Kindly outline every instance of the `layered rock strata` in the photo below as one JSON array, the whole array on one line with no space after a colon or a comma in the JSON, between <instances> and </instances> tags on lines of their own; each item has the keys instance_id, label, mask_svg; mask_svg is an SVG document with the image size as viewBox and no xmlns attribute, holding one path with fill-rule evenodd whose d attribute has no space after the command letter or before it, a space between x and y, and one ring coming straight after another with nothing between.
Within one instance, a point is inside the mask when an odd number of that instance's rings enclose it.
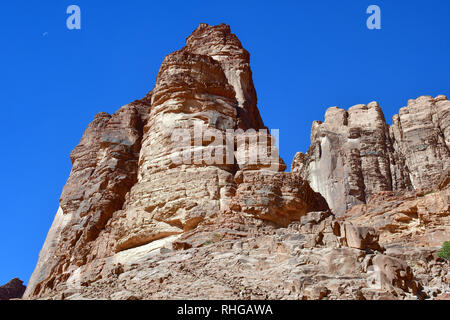
<instances>
[{"instance_id":1,"label":"layered rock strata","mask_svg":"<svg viewBox=\"0 0 450 320\"><path fill-rule=\"evenodd\" d=\"M424 96L408 102L408 106L400 109L399 114L393 117L393 124L389 127L386 122L382 110L376 102L365 105L352 106L348 111L335 107L327 110L324 122L317 121L313 123L311 135L311 146L306 154L300 153L296 155L292 165L292 171L299 173L310 182L312 188L323 195L334 212L338 215L342 215L352 206L366 203L373 195L383 191L431 190L439 178L450 166L450 103L444 95L435 98Z\"/></svg>"},{"instance_id":2,"label":"layered rock strata","mask_svg":"<svg viewBox=\"0 0 450 320\"><path fill-rule=\"evenodd\" d=\"M15 278L8 282L7 284L0 286L0 300L20 299L24 293L26 289L27 288L23 285L23 281L17 278Z\"/></svg>"},{"instance_id":3,"label":"layered rock strata","mask_svg":"<svg viewBox=\"0 0 450 320\"><path fill-rule=\"evenodd\" d=\"M72 275L66 282L59 285L58 289L47 292L44 298L69 300L92 299L131 300L152 299L299 299L303 300L324 299L414 299L427 297L420 282L415 279L411 268L401 259L384 254L380 249L373 228L351 228L349 224L337 221L329 212L310 212L286 228L280 228L242 215L224 214L208 224L202 224L191 231L157 240L146 245L123 251L113 256L102 259L103 268L99 271L87 266L82 267L77 275Z\"/></svg>"},{"instance_id":4,"label":"layered rock strata","mask_svg":"<svg viewBox=\"0 0 450 320\"><path fill-rule=\"evenodd\" d=\"M297 154L291 174L284 172L286 167L278 154L275 138L266 129L259 113L248 53L227 25L210 26L202 23L187 39L185 47L167 56L162 64L153 89L147 96L123 107L113 115L98 113L71 155L73 169L61 196L59 209L40 254L38 263L24 295L25 299L248 299L413 299L438 298L446 294L448 282L448 264L436 258L431 250L403 251L405 241L433 235L433 246L444 237L436 226L441 223L448 226L448 202L444 202L449 180L443 173L448 166L448 102L444 96L419 98L400 111L392 127L387 126L379 104L359 105L347 111L336 108L328 110L324 122L313 124L312 146L306 155ZM424 199L412 199L407 190L433 188L438 173L439 192L434 195L424 192ZM423 222L427 231L410 236L407 230ZM379 194L387 190L405 198L392 199ZM425 262L415 265L410 264L416 257ZM431 278L424 273L430 270L437 277ZM394 237L399 245L392 246Z\"/></svg>"},{"instance_id":5,"label":"layered rock strata","mask_svg":"<svg viewBox=\"0 0 450 320\"><path fill-rule=\"evenodd\" d=\"M29 282L25 296L35 296L46 290L52 290L56 283L66 281L72 269L90 262L100 257L109 255L114 249L113 243L101 236L114 212L122 208L126 195L137 180L138 162L144 123L147 117L148 104L146 98L123 107L113 115L100 112L86 130L79 144L71 154L73 166L70 176L63 190L60 201L60 206L40 254L37 266Z\"/></svg>"},{"instance_id":6,"label":"layered rock strata","mask_svg":"<svg viewBox=\"0 0 450 320\"><path fill-rule=\"evenodd\" d=\"M85 133L80 143L72 154L73 168L60 200L61 206L41 252L38 263L26 293L26 297L43 297L59 291L69 283L89 283L102 277L102 270L109 267L106 258L150 244L155 241L188 232L203 224L209 224L223 214L246 215L285 227L308 212L329 209L323 197L313 191L300 176L281 173L286 167L278 154L275 141L264 125L257 108L257 100L249 64L249 55L227 25L211 26L202 23L186 41L184 48L169 55L163 60L153 91L143 99L127 105L111 116L105 113L98 114ZM243 189L252 189L253 193Z\"/></svg>"}]
</instances>

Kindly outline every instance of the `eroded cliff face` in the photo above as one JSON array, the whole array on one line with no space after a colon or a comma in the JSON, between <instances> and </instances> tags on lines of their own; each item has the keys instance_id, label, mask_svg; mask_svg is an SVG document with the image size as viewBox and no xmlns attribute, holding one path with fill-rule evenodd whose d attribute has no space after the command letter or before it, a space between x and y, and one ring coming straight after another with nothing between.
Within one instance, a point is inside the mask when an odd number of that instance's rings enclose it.
<instances>
[{"instance_id":1,"label":"eroded cliff face","mask_svg":"<svg viewBox=\"0 0 450 320\"><path fill-rule=\"evenodd\" d=\"M23 284L23 283L24 282L17 278L15 278L8 282L7 284L0 286L0 300L20 299L24 293L26 288Z\"/></svg>"},{"instance_id":2,"label":"eroded cliff face","mask_svg":"<svg viewBox=\"0 0 450 320\"><path fill-rule=\"evenodd\" d=\"M63 190L60 201L60 206L40 254L36 268L29 282L25 296L39 295L41 291L53 288L56 283L67 280L69 272L74 268L111 253L113 245L107 240L99 236L105 229L114 212L122 208L127 193L137 180L138 159L141 146L141 140L143 129L143 124L146 120L149 106L148 97L123 107L112 116L106 113L97 114L86 130L79 144L71 154L73 166L70 176Z\"/></svg>"},{"instance_id":3,"label":"eroded cliff face","mask_svg":"<svg viewBox=\"0 0 450 320\"><path fill-rule=\"evenodd\" d=\"M450 103L446 96L441 95L434 98L427 96L423 96L408 102L408 106L400 109L399 114L393 117L393 124L390 129L391 138L398 162L402 164L404 168L399 165L394 171L396 178L399 174L398 171L402 169L409 174L409 180L414 190L423 190L432 189L441 175L450 167ZM402 184L395 186L394 190L402 190ZM393 179L398 184L399 179Z\"/></svg>"},{"instance_id":4,"label":"eroded cliff face","mask_svg":"<svg viewBox=\"0 0 450 320\"><path fill-rule=\"evenodd\" d=\"M448 263L437 258L436 253L450 235L450 158L449 123L450 103L445 96L441 95L436 97L424 96L409 101L407 106L400 109L399 114L394 116L392 126L387 125L382 111L376 102L365 105L356 105L347 111L334 107L327 110L324 123L317 121L313 123L311 137L311 146L306 154L300 153L296 155L292 165L292 171L299 174L310 182L311 187L324 196L333 212L343 221L350 223L354 226L375 228L379 236L379 244L386 249L385 254L398 258L410 265L414 274L430 297L446 296L450 289L450 272Z\"/></svg>"},{"instance_id":5,"label":"eroded cliff face","mask_svg":"<svg viewBox=\"0 0 450 320\"><path fill-rule=\"evenodd\" d=\"M311 138L313 144L307 154L297 154L290 173L278 154L275 141L265 127L258 110L256 93L252 79L249 54L227 25L210 26L202 23L186 40L186 47L167 56L162 64L153 89L146 97L124 106L113 115L98 113L71 155L73 169L61 196L59 209L40 254L39 260L24 297L28 299L239 299L243 298L342 299L424 298L443 293L450 280L447 265L435 257L435 248L423 251L425 269L410 267L407 263L412 256L386 246L394 236L399 244L409 236L402 233L408 220L399 216L400 210L390 212L391 222L381 221L371 206L371 199L381 199L389 211L394 205L378 195L380 191L402 191L431 186L431 180L448 165L449 103L444 97L420 98L401 110L392 127L386 125L382 111L376 103L356 106L347 111L335 107L327 111L324 123L314 122ZM413 203L422 218L432 211L441 218L424 226L433 234L434 227L441 222L448 225L448 210L442 197L438 205L430 209L430 199L423 206ZM433 281L422 276L428 267L438 274ZM441 177L439 191L448 190L448 177ZM346 218L337 218L330 210L342 214L348 209ZM413 114L420 111L419 125ZM424 111L424 103L431 109L428 113ZM407 216L416 223L414 214Z\"/></svg>"},{"instance_id":6,"label":"eroded cliff face","mask_svg":"<svg viewBox=\"0 0 450 320\"><path fill-rule=\"evenodd\" d=\"M440 176L450 165L449 133L450 103L445 96L431 97L425 96L409 101L408 106L400 109L399 114L394 116L392 126L387 126L382 110L376 102L365 105L352 106L348 111L335 107L328 109L323 123L319 121L313 123L311 137L311 146L307 154L297 153L292 165L292 171L299 173L310 182L312 188L323 195L335 214L342 215L352 206L367 203L372 196L383 191L395 191L428 190L433 188Z\"/></svg>"},{"instance_id":7,"label":"eroded cliff face","mask_svg":"<svg viewBox=\"0 0 450 320\"><path fill-rule=\"evenodd\" d=\"M203 225L212 223L223 214L241 214L285 226L311 211L329 209L323 197L313 191L299 175L279 173L287 168L278 155L274 140L263 123L256 105L257 100L249 64L249 55L227 25L209 26L203 23L187 39L185 48L168 55L163 61L153 90L145 98L123 107L114 115L98 114L85 133L80 143L72 153L73 169L61 197L59 210L40 255L38 264L27 289L25 297L42 297L66 289L72 283L89 283L101 277L102 270L109 267L106 259L127 250L144 246L158 240L183 234ZM175 143L178 138L189 147L180 150ZM257 143L244 145L244 150L239 149L240 142L252 141L253 137ZM174 133L180 130L184 133L174 139ZM254 162L251 153L259 155ZM183 162L173 161L180 156ZM184 161L187 154L190 161Z\"/></svg>"},{"instance_id":8,"label":"eroded cliff face","mask_svg":"<svg viewBox=\"0 0 450 320\"><path fill-rule=\"evenodd\" d=\"M256 163L251 167L245 159L239 159L235 151L235 136L231 141L226 141L227 130L232 130L265 129L256 106L256 95L251 78L248 53L226 25L212 27L202 24L187 40L184 48L167 56L162 63L153 92L151 111L145 129L139 163L138 181L131 190L124 210L117 222L116 235L117 243L116 252L146 244L152 241L172 235L183 233L197 227L199 223L212 218L227 210L237 187L234 177L238 170L255 170L260 174L274 175L266 170L262 163ZM188 142L190 161L175 163L172 158L184 152L174 147L173 133L180 129L185 131L181 139ZM282 161L277 159L280 164L274 171L285 170ZM193 142L198 135L202 136L200 145ZM211 155L211 162L204 156ZM231 150L226 148L231 142ZM217 156L220 150L223 156Z\"/></svg>"}]
</instances>

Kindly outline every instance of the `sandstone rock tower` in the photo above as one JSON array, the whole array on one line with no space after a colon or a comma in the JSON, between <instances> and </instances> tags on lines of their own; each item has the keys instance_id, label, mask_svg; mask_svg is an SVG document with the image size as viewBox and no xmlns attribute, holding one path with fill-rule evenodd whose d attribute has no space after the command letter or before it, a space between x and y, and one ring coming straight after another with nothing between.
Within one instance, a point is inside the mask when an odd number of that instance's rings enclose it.
<instances>
[{"instance_id":1,"label":"sandstone rock tower","mask_svg":"<svg viewBox=\"0 0 450 320\"><path fill-rule=\"evenodd\" d=\"M297 153L289 173L278 153L274 137L268 132L259 113L248 53L227 25L200 25L186 40L186 47L165 57L153 88L144 98L124 106L112 115L100 112L89 125L71 156L73 167L60 199L60 206L39 256L38 262L24 295L26 299L320 299L421 299L450 294L450 265L436 257L437 248L450 235L450 103L445 96L423 97L412 100L394 117L392 126L387 125L382 110L376 102L352 107L348 111L335 107L326 111L325 122L313 122L310 148L306 154Z\"/></svg>"},{"instance_id":2,"label":"sandstone rock tower","mask_svg":"<svg viewBox=\"0 0 450 320\"><path fill-rule=\"evenodd\" d=\"M38 297L67 288L68 283L88 283L101 276L114 256L127 250L144 246L154 241L193 230L200 224L207 224L224 214L242 214L286 226L308 212L328 209L326 202L298 175L283 173L285 165L275 152L270 152L270 157L276 157L275 169L262 161L251 163L235 150L236 140L253 128L252 134L265 127L257 108L257 99L249 63L250 56L227 25L212 26L201 24L187 39L185 48L168 55L163 61L154 88L145 98L126 105L112 116L105 113L98 114L85 132L80 143L71 154L73 169L61 196L60 207L40 255L37 266L30 280L25 297ZM173 147L172 133L178 129L184 129L194 137L196 128L225 134L227 129L239 132L231 141L233 162L207 163L202 159L194 159L193 163L174 164L172 156L179 151ZM212 139L192 146L192 154L203 154L211 149ZM267 147L274 147L273 138L267 133ZM224 148L228 142L224 141L218 145Z\"/></svg>"},{"instance_id":3,"label":"sandstone rock tower","mask_svg":"<svg viewBox=\"0 0 450 320\"><path fill-rule=\"evenodd\" d=\"M311 146L306 155L302 153L297 153L292 166L292 172L298 172L310 182L312 188L324 196L332 210L338 215L343 215L351 206L367 203L370 197L381 191L429 190L435 186L441 175L446 173L450 165L450 101L443 95L435 97L425 96L409 101L408 106L401 108L399 114L394 116L392 126L388 126L382 111L376 101L366 105L358 105L351 107L348 111L335 107L327 110L324 123L317 121L313 123L311 135Z\"/></svg>"}]
</instances>

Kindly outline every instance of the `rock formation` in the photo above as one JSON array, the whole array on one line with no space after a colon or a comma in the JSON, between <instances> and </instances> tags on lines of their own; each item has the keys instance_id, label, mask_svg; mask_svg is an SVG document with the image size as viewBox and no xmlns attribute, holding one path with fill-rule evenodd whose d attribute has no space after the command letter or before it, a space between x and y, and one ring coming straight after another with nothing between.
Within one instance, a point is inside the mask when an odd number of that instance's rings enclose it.
<instances>
[{"instance_id":1,"label":"rock formation","mask_svg":"<svg viewBox=\"0 0 450 320\"><path fill-rule=\"evenodd\" d=\"M148 107L148 98L123 107L112 116L100 112L86 130L79 144L71 154L73 166L70 176L63 190L60 202L60 206L40 254L37 266L30 280L26 295L30 295L32 290L37 293L44 288L53 288L55 281L59 277L72 266L84 265L98 257L110 254L113 250L108 240L99 236L104 230L114 212L121 209L125 200L125 196L137 179L138 162L142 133ZM66 281L63 277L60 281Z\"/></svg>"},{"instance_id":2,"label":"rock formation","mask_svg":"<svg viewBox=\"0 0 450 320\"><path fill-rule=\"evenodd\" d=\"M310 182L312 188L323 195L335 214L342 215L352 206L367 203L372 196L383 191L395 191L428 190L433 188L439 178L450 166L450 103L445 96L430 97L424 96L408 102L408 106L400 109L399 114L393 117L393 125L389 127L386 123L382 110L376 102L365 105L352 106L348 111L335 107L327 110L324 123L317 121L313 123L311 137L311 146L306 154L300 153L296 155L292 165L292 172L298 172Z\"/></svg>"},{"instance_id":3,"label":"rock formation","mask_svg":"<svg viewBox=\"0 0 450 320\"><path fill-rule=\"evenodd\" d=\"M401 259L412 265L416 275L433 297L450 290L450 276L448 264L436 258L436 252L444 241L448 240L450 233L450 146L449 127L450 102L445 96L441 95L435 98L424 96L408 102L408 106L400 109L399 114L394 116L392 127L387 125L381 109L376 102L351 107L348 111L334 107L327 110L324 123L317 121L313 123L311 137L311 146L306 154L299 153L295 156L291 171L299 174L310 182L312 188L323 195L333 212L345 221L357 226L375 228L379 234L379 241L389 254Z\"/></svg>"},{"instance_id":4,"label":"rock formation","mask_svg":"<svg viewBox=\"0 0 450 320\"><path fill-rule=\"evenodd\" d=\"M382 111L376 103L356 106L347 111L336 108L329 109L324 123L313 124L312 146L306 155L297 154L291 173L284 172L287 167L278 155L275 138L269 133L260 116L250 68L250 56L227 25L210 26L202 23L186 40L186 47L167 56L162 63L154 88L147 96L123 107L113 115L98 113L71 155L73 169L61 196L59 209L41 252L24 297L28 299L193 299L197 298L230 299L254 298L329 299L420 299L445 293L447 266L434 258L437 279L417 278L413 271L422 272L409 266L404 252L385 247L392 230L404 230L405 218L396 218L402 210L389 212L392 222L380 221L371 204L382 191L405 191L434 186L431 181L448 166L448 101L442 96L432 99L420 99L401 110L391 129L386 125ZM430 199L425 201L422 216L432 209L438 217L429 227L442 222L448 226L448 208L440 194L440 202L431 209ZM419 125L412 116L418 109L422 113ZM441 176L440 186L447 191L448 179ZM429 252L424 267L430 268ZM424 103L431 110L424 112Z\"/></svg>"},{"instance_id":5,"label":"rock formation","mask_svg":"<svg viewBox=\"0 0 450 320\"><path fill-rule=\"evenodd\" d=\"M450 188L446 187L436 188L431 191L398 192L382 192L373 196L367 204L357 205L348 210L343 219L357 226L375 228L379 234L379 243L386 248L386 253L407 262L422 285L428 289L430 296L437 296L450 290L450 270L448 262L437 259L436 254L444 242L449 239L450 231Z\"/></svg>"},{"instance_id":6,"label":"rock formation","mask_svg":"<svg viewBox=\"0 0 450 320\"><path fill-rule=\"evenodd\" d=\"M154 241L183 233L216 219L218 215L242 209L254 217L285 226L312 210L328 210L326 202L297 175L277 173L285 170L285 165L277 154L273 138L268 134L256 106L257 101L249 64L249 55L227 25L212 26L201 24L187 40L184 48L167 56L162 63L154 89L143 99L123 107L113 116L100 112L89 126L81 141L72 154L73 169L61 197L59 210L41 253L37 267L30 281L26 297L42 296L68 281L70 277L78 274L82 268L91 270L85 274L96 275L104 266L104 259L122 251L146 245ZM188 135L188 153L192 161L178 163L173 159L178 155L183 156L187 153L175 147L173 133L181 130ZM256 193L261 194L260 203L249 203L253 196L241 188L249 184L248 176ZM264 149L266 158L260 156L253 163L250 155L254 148ZM256 144L250 144L243 150L238 149L239 141L249 141L257 137ZM207 153L222 161L207 161ZM263 208L271 203L275 204L273 209ZM195 141L200 130L200 145ZM229 142L229 129L234 133ZM283 208L276 208L281 201Z\"/></svg>"},{"instance_id":7,"label":"rock formation","mask_svg":"<svg viewBox=\"0 0 450 320\"><path fill-rule=\"evenodd\" d=\"M23 284L23 283L24 282L17 278L10 280L6 285L0 286L0 300L6 300L17 299L21 298L24 293L26 288Z\"/></svg>"}]
</instances>

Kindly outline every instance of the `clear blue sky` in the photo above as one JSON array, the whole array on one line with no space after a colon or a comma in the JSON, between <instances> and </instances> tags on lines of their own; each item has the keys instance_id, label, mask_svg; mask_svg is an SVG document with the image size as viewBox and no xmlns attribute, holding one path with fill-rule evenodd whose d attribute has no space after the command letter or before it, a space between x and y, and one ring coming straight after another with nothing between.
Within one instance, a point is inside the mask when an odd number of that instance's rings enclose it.
<instances>
[{"instance_id":1,"label":"clear blue sky","mask_svg":"<svg viewBox=\"0 0 450 320\"><path fill-rule=\"evenodd\" d=\"M228 23L250 53L260 110L267 127L280 129L280 144L282 156L289 167L295 152L308 150L311 121L322 120L326 109L331 106L347 107L376 100L381 104L388 121L409 99L424 95L450 94L450 18L450 1L377 0L313 1L264 1L260 0L218 1L153 1L48 0L44 1L0 1L0 64L1 68L0 99L2 107L0 193L3 198L0 229L0 284L18 276L27 282L34 268L38 254L58 207L59 196L71 169L69 154L77 144L84 130L97 112L104 111L112 113L122 105L141 97L152 89L160 65L165 55L183 47L185 38L202 22L211 24ZM66 8L73 3L81 7L82 28L79 32L66 29ZM366 29L366 8L372 4L380 5L382 15L382 30Z\"/></svg>"}]
</instances>

